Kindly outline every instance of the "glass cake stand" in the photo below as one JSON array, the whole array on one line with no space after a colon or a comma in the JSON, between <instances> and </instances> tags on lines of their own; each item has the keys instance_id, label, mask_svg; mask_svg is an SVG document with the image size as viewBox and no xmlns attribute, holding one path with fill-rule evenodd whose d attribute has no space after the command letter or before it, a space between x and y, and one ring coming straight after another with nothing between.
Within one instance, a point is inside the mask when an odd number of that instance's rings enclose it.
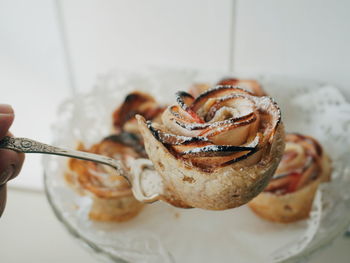
<instances>
[{"instance_id":1,"label":"glass cake stand","mask_svg":"<svg viewBox=\"0 0 350 263\"><path fill-rule=\"evenodd\" d=\"M44 156L43 163L45 170L45 189L48 200L55 214L72 236L76 238L97 257L106 262L215 262L230 262L234 259L240 262L295 262L306 258L328 244L335 238L344 232L350 223L350 174L349 159L350 139L345 135L350 133L350 106L340 92L333 86L302 80L290 79L283 77L264 77L257 78L269 94L281 105L286 131L309 134L317 138L333 158L333 178L331 182L322 185L316 195L310 218L300 222L285 225L268 222L259 218L246 206L224 211L207 211L199 209L179 209L160 202L147 205L138 217L124 223L102 223L89 220L88 215L91 199L88 195L81 196L67 185L63 176L67 168L67 160L57 156ZM113 71L99 78L96 85L90 92L68 99L59 106L57 119L53 128L55 145L74 148L78 140L90 145L109 134L111 125L111 113L120 104L127 93L133 90L143 90L155 96L157 100L163 103L174 103L175 99L171 95L179 89L186 90L193 82L203 82L214 83L227 74L186 70L165 70L147 69L133 72L129 71Z\"/></svg>"}]
</instances>

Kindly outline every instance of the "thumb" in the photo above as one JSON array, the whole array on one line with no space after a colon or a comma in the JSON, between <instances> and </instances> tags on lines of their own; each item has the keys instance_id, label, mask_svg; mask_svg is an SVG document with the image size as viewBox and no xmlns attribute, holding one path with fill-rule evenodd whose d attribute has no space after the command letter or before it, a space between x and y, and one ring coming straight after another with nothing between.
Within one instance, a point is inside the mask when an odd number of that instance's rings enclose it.
<instances>
[{"instance_id":1,"label":"thumb","mask_svg":"<svg viewBox=\"0 0 350 263\"><path fill-rule=\"evenodd\" d=\"M4 137L8 131L14 119L14 112L11 106L6 104L0 104L0 138Z\"/></svg>"}]
</instances>

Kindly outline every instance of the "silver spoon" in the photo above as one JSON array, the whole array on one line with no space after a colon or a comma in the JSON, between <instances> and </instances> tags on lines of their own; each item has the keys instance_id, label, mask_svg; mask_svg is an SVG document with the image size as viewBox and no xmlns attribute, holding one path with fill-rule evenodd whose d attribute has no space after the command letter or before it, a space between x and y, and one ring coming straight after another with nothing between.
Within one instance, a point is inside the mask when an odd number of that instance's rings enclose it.
<instances>
[{"instance_id":1,"label":"silver spoon","mask_svg":"<svg viewBox=\"0 0 350 263\"><path fill-rule=\"evenodd\" d=\"M101 155L95 154L74 150L57 147L46 144L33 140L26 138L21 138L11 137L5 136L0 142L0 148L12 150L17 152L30 153L37 153L57 155L75 158L90 161L96 162L110 166L117 170L118 173L125 178L131 183L131 179L128 175L124 170L120 160L115 159Z\"/></svg>"},{"instance_id":2,"label":"silver spoon","mask_svg":"<svg viewBox=\"0 0 350 263\"><path fill-rule=\"evenodd\" d=\"M96 154L57 147L26 138L18 138L5 136L0 142L0 148L12 150L17 152L30 153L37 153L57 155L80 159L99 163L107 165L117 170L118 174L128 180L128 181L132 187L133 194L140 202L153 202L159 200L159 193L155 193L145 194L141 185L141 180L143 172L147 170L157 174L154 169L153 164L147 159L139 159L134 162L133 173L126 173L120 160Z\"/></svg>"}]
</instances>

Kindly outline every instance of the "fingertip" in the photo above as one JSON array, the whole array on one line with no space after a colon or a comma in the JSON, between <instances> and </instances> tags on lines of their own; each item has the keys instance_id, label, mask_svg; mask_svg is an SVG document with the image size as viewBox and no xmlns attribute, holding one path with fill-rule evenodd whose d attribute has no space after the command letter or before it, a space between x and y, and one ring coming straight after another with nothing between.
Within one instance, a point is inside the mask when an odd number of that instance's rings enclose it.
<instances>
[{"instance_id":1,"label":"fingertip","mask_svg":"<svg viewBox=\"0 0 350 263\"><path fill-rule=\"evenodd\" d=\"M14 112L14 111L11 105L7 104L0 104L0 114L12 114L13 116Z\"/></svg>"},{"instance_id":2,"label":"fingertip","mask_svg":"<svg viewBox=\"0 0 350 263\"><path fill-rule=\"evenodd\" d=\"M4 137L8 131L13 122L14 118L14 114L12 113L0 113L0 138Z\"/></svg>"},{"instance_id":3,"label":"fingertip","mask_svg":"<svg viewBox=\"0 0 350 263\"><path fill-rule=\"evenodd\" d=\"M14 171L12 175L9 179L10 180L11 180L16 177L17 177L17 176L20 172L22 168L25 158L25 154L23 153L18 153L17 151L17 160Z\"/></svg>"},{"instance_id":4,"label":"fingertip","mask_svg":"<svg viewBox=\"0 0 350 263\"><path fill-rule=\"evenodd\" d=\"M6 183L8 181L16 177L19 173L22 167L24 159L24 154L13 151L12 150L0 149L0 157L1 155L0 162L0 184Z\"/></svg>"}]
</instances>

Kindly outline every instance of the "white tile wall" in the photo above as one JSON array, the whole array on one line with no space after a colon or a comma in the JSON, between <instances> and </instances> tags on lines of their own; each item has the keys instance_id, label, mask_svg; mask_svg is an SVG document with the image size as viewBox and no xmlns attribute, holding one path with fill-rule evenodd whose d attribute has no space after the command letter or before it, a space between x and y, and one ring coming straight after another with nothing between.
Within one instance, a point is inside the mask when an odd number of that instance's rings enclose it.
<instances>
[{"instance_id":1,"label":"white tile wall","mask_svg":"<svg viewBox=\"0 0 350 263\"><path fill-rule=\"evenodd\" d=\"M278 74L301 78L307 78L341 84L348 92L350 89L350 48L350 1L342 0L333 1L329 0L287 0L283 1L273 0L238 0L236 6L236 27L234 51L234 69L239 72L252 73Z\"/></svg>"},{"instance_id":2,"label":"white tile wall","mask_svg":"<svg viewBox=\"0 0 350 263\"><path fill-rule=\"evenodd\" d=\"M128 68L136 66L164 66L211 69L229 70L230 62L233 4L231 0L212 1L208 0L150 0L146 1L138 0L125 1L121 0L63 0L61 4L64 17L64 22L69 48L72 58L73 71L76 79L77 87L81 90L87 89L94 83L96 75L117 67Z\"/></svg>"}]
</instances>

